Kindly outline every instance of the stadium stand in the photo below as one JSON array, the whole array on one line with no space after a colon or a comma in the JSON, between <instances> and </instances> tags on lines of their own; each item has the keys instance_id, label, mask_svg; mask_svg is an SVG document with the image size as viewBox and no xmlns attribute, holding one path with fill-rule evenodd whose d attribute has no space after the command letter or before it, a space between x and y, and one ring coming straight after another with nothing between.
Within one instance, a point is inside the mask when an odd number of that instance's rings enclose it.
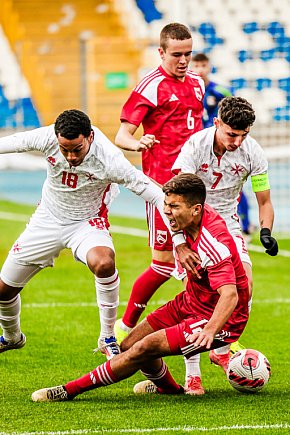
<instances>
[{"instance_id":1,"label":"stadium stand","mask_svg":"<svg viewBox=\"0 0 290 435\"><path fill-rule=\"evenodd\" d=\"M205 0L201 3L197 0L185 0L179 8L179 14L176 14L176 2L169 0L156 0L155 5L164 17L150 24L146 23L146 28L150 27L151 43L147 51L145 59L148 70L155 65L155 54L158 43L158 30L168 22L180 20L189 26L193 33L195 52L202 51L209 55L218 81L229 86L236 95L243 94L251 95L253 101L258 101L256 111L261 124L265 124L272 120L281 122L288 121L290 112L290 88L288 80L290 73L290 5L289 1L278 2L270 0L246 0L240 3L226 0L211 1ZM284 87L280 87L280 80L284 80ZM145 32L139 30L142 36ZM268 87L270 91L263 91ZM151 63L147 61L152 59Z\"/></svg>"},{"instance_id":2,"label":"stadium stand","mask_svg":"<svg viewBox=\"0 0 290 435\"><path fill-rule=\"evenodd\" d=\"M192 31L195 52L203 51L210 56L216 81L230 87L234 93L245 97L253 103L257 116L253 134L264 148L277 148L276 153L270 155L281 169L275 172L285 176L289 156L283 154L289 143L290 107L290 0L246 0L239 2L228 0L182 0L162 0L148 1L136 0L56 0L49 2L42 0L0 0L0 25L12 51L12 57L2 51L5 44L0 43L0 129L28 127L53 122L58 113L67 108L75 107L86 111L94 122L113 140L119 124L120 109L132 87L145 72L160 63L157 50L160 30L166 23L176 21L186 23ZM283 196L290 211L290 193ZM150 5L150 11L145 10L146 5ZM284 167L280 166L284 157Z\"/></svg>"},{"instance_id":3,"label":"stadium stand","mask_svg":"<svg viewBox=\"0 0 290 435\"><path fill-rule=\"evenodd\" d=\"M0 27L0 103L0 128L11 129L21 127L33 128L40 126L40 121L32 100L30 88L21 71L15 56L10 47L8 41Z\"/></svg>"},{"instance_id":4,"label":"stadium stand","mask_svg":"<svg viewBox=\"0 0 290 435\"><path fill-rule=\"evenodd\" d=\"M289 232L290 192L289 178L290 164L289 140L290 134L290 6L289 0L245 0L241 3L230 0L186 0L179 2L172 0L155 0L155 6L162 15L162 19L147 23L142 16L134 11L133 0L126 0L123 4L124 23L128 22L128 31L141 39L147 37L149 42L144 53L142 74L158 64L157 48L160 29L168 22L179 21L188 25L192 32L195 52L203 51L210 57L215 75L214 80L230 87L234 94L247 98L254 106L257 116L257 120L252 130L253 135L265 149L268 155L272 196L276 212L275 223L275 230ZM252 220L256 222L258 218L254 195L251 192L251 186L247 182L246 189L250 202ZM125 19L131 9L133 20ZM134 28L132 21L138 23Z\"/></svg>"},{"instance_id":5,"label":"stadium stand","mask_svg":"<svg viewBox=\"0 0 290 435\"><path fill-rule=\"evenodd\" d=\"M42 0L0 0L0 23L14 53L18 60L21 70L29 85L38 114L44 124L51 123L61 111L73 107L85 110L90 116L94 123L100 125L106 134L113 140L119 121L119 113L122 102L137 79L137 73L140 66L140 46L127 36L127 32L113 6L113 0L72 0L66 3L61 0L50 2ZM18 104L26 113L29 108L29 102L24 100ZM29 118L25 117L22 126L27 127Z\"/></svg>"}]
</instances>

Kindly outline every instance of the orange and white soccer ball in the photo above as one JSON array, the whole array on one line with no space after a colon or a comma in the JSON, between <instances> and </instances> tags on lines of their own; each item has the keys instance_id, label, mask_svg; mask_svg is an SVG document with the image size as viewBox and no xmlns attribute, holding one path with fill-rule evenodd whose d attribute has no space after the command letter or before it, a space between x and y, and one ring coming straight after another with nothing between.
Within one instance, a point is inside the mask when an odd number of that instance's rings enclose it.
<instances>
[{"instance_id":1,"label":"orange and white soccer ball","mask_svg":"<svg viewBox=\"0 0 290 435\"><path fill-rule=\"evenodd\" d=\"M241 392L248 393L255 393L261 390L268 382L271 375L271 368L268 359L259 351L251 349L244 349L239 351L232 356L229 362L227 373L227 377L231 386Z\"/></svg>"}]
</instances>

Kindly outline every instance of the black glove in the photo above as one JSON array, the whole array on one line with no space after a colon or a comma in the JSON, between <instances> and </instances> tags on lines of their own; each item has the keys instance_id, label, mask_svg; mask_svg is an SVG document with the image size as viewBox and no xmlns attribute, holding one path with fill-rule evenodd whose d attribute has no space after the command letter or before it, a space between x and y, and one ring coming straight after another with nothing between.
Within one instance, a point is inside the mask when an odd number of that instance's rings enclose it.
<instances>
[{"instance_id":1,"label":"black glove","mask_svg":"<svg viewBox=\"0 0 290 435\"><path fill-rule=\"evenodd\" d=\"M271 256L276 256L278 252L278 244L275 238L271 236L271 232L270 229L266 228L262 228L260 231L260 240L262 244L266 249L266 253L270 255Z\"/></svg>"}]
</instances>

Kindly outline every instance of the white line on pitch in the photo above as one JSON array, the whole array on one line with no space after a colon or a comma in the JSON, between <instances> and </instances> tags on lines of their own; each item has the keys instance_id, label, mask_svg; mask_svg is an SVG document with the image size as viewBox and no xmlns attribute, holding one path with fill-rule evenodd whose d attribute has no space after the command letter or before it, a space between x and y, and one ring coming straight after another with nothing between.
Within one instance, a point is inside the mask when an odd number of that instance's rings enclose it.
<instances>
[{"instance_id":1,"label":"white line on pitch","mask_svg":"<svg viewBox=\"0 0 290 435\"><path fill-rule=\"evenodd\" d=\"M114 225L111 225L110 228L111 232L114 233L129 235L138 237L142 237L147 238L149 233L145 230ZM5 212L0 212L0 219L7 220L26 222L29 220L29 216L24 215ZM248 246L248 250L260 253L265 253L265 247L250 244ZM279 255L285 257L290 257L290 251L284 250L279 250Z\"/></svg>"},{"instance_id":2,"label":"white line on pitch","mask_svg":"<svg viewBox=\"0 0 290 435\"><path fill-rule=\"evenodd\" d=\"M290 424L286 423L279 424L248 425L219 426L213 427L204 427L184 426L172 427L168 428L164 427L158 428L139 428L135 429L131 428L107 429L82 429L78 430L56 431L46 431L24 432L0 432L0 435L78 435L101 434L109 433L110 434L131 434L163 432L201 432L213 432L239 430L243 430L247 429L252 430L259 430L288 429L290 428Z\"/></svg>"},{"instance_id":3,"label":"white line on pitch","mask_svg":"<svg viewBox=\"0 0 290 435\"><path fill-rule=\"evenodd\" d=\"M67 302L69 303L63 302L52 302L48 303L22 303L22 308L46 308L69 307L97 307L96 302L73 302L75 303ZM258 304L290 304L290 298L277 298L273 299L254 299L253 305ZM149 301L147 306L160 306L166 303L166 300L159 300L155 301ZM128 302L126 301L120 301L119 306L127 306Z\"/></svg>"}]
</instances>

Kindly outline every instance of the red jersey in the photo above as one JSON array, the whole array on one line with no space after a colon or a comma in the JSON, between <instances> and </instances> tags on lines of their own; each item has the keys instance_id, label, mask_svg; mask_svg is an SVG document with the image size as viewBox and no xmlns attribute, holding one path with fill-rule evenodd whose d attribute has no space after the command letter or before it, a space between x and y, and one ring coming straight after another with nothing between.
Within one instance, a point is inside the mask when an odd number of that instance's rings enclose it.
<instances>
[{"instance_id":1,"label":"red jersey","mask_svg":"<svg viewBox=\"0 0 290 435\"><path fill-rule=\"evenodd\" d=\"M142 151L142 167L144 173L161 184L163 184L173 177L171 169L183 145L192 134L202 129L204 83L200 76L189 70L187 72L183 82L167 74L160 65L144 77L132 92L123 107L120 119L138 126L142 123L144 134L153 134L160 143L155 143L152 148Z\"/></svg>"},{"instance_id":2,"label":"red jersey","mask_svg":"<svg viewBox=\"0 0 290 435\"><path fill-rule=\"evenodd\" d=\"M198 268L202 278L198 280L188 271L188 280L186 296L190 309L209 319L211 316L220 296L216 289L227 284L232 284L236 285L238 293L238 301L237 306L225 325L225 330L232 325L244 324L248 317L248 301L249 297L248 284L248 280L234 241L228 230L225 222L216 211L207 204L205 204L199 235L195 241L185 232L186 239L188 245L193 251L198 253L202 262Z\"/></svg>"}]
</instances>

